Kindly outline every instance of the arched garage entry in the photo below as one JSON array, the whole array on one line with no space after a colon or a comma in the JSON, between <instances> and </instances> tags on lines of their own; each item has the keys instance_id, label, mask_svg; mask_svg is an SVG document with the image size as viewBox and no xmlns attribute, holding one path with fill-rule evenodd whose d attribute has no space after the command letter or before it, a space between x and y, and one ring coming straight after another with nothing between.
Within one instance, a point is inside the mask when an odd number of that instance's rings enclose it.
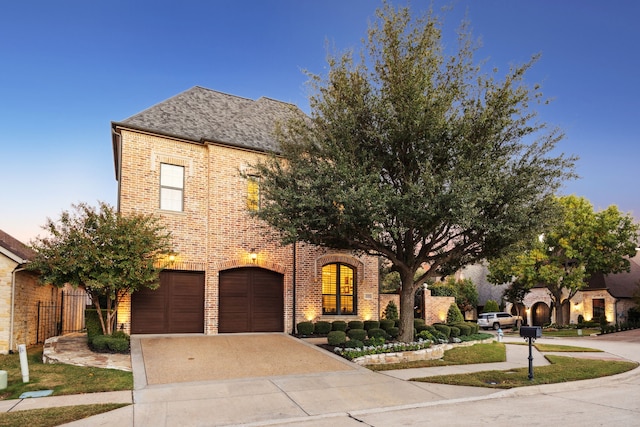
<instances>
[{"instance_id":1,"label":"arched garage entry","mask_svg":"<svg viewBox=\"0 0 640 427\"><path fill-rule=\"evenodd\" d=\"M257 332L284 332L284 306L283 275L272 271L260 268L247 267L221 271L219 277L219 333Z\"/></svg>"},{"instance_id":2,"label":"arched garage entry","mask_svg":"<svg viewBox=\"0 0 640 427\"><path fill-rule=\"evenodd\" d=\"M132 293L131 308L131 333L136 334L198 333L204 333L204 290L205 276L204 272L163 270L160 274L160 285L155 291L147 288Z\"/></svg>"},{"instance_id":3,"label":"arched garage entry","mask_svg":"<svg viewBox=\"0 0 640 427\"><path fill-rule=\"evenodd\" d=\"M551 322L551 315L549 306L543 302L538 302L533 305L532 310L532 320L533 326L543 326Z\"/></svg>"}]
</instances>

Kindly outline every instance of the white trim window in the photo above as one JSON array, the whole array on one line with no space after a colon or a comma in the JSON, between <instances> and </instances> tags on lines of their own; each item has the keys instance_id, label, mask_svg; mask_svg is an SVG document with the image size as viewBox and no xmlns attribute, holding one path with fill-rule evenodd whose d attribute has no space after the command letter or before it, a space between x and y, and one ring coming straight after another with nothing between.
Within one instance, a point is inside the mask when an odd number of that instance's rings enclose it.
<instances>
[{"instance_id":1,"label":"white trim window","mask_svg":"<svg viewBox=\"0 0 640 427\"><path fill-rule=\"evenodd\" d=\"M185 170L184 166L180 166L164 163L160 163L160 209L163 210L183 212L184 187L184 182Z\"/></svg>"}]
</instances>

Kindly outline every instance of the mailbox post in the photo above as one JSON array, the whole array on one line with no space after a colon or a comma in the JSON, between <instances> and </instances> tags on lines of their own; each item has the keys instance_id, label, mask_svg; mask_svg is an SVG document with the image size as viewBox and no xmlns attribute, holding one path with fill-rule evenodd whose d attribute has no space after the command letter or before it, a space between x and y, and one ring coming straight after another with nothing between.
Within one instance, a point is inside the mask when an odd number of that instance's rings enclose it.
<instances>
[{"instance_id":1,"label":"mailbox post","mask_svg":"<svg viewBox=\"0 0 640 427\"><path fill-rule=\"evenodd\" d=\"M541 331L541 327L537 326L522 326L520 329L520 336L528 340L529 350L529 355L528 360L529 362L528 379L532 381L534 377L533 374L533 364L532 347L532 343L536 338L540 338L542 335Z\"/></svg>"}]
</instances>

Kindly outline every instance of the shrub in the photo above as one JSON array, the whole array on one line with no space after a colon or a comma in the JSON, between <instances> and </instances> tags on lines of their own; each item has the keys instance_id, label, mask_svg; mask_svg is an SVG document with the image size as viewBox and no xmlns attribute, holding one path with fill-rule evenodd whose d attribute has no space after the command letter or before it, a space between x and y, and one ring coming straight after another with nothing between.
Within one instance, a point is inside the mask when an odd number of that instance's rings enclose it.
<instances>
[{"instance_id":1,"label":"shrub","mask_svg":"<svg viewBox=\"0 0 640 427\"><path fill-rule=\"evenodd\" d=\"M104 335L95 335L90 343L91 343L91 346L95 351L102 352L106 351L108 347L107 341L109 337Z\"/></svg>"},{"instance_id":2,"label":"shrub","mask_svg":"<svg viewBox=\"0 0 640 427\"><path fill-rule=\"evenodd\" d=\"M464 322L469 326L470 326L472 330L471 334L478 334L479 330L480 329L478 324L474 322Z\"/></svg>"},{"instance_id":3,"label":"shrub","mask_svg":"<svg viewBox=\"0 0 640 427\"><path fill-rule=\"evenodd\" d=\"M102 335L103 333L98 314L96 309L85 309L85 323L87 332L87 336L88 342L92 342L93 338L98 335Z\"/></svg>"},{"instance_id":4,"label":"shrub","mask_svg":"<svg viewBox=\"0 0 640 427\"><path fill-rule=\"evenodd\" d=\"M345 321L341 321L339 320L337 321L333 321L331 327L332 331L346 331L347 327L347 323Z\"/></svg>"},{"instance_id":5,"label":"shrub","mask_svg":"<svg viewBox=\"0 0 640 427\"><path fill-rule=\"evenodd\" d=\"M577 323L581 325L582 324L584 324L584 316L581 314L579 314L577 318Z\"/></svg>"},{"instance_id":6,"label":"shrub","mask_svg":"<svg viewBox=\"0 0 640 427\"><path fill-rule=\"evenodd\" d=\"M298 334L303 335L312 335L314 331L314 325L312 322L308 321L302 321L304 322L300 322L297 324L297 328Z\"/></svg>"},{"instance_id":7,"label":"shrub","mask_svg":"<svg viewBox=\"0 0 640 427\"><path fill-rule=\"evenodd\" d=\"M379 321L371 320L366 320L368 321L364 321L363 324L365 330L374 329L380 328L380 323Z\"/></svg>"},{"instance_id":8,"label":"shrub","mask_svg":"<svg viewBox=\"0 0 640 427\"><path fill-rule=\"evenodd\" d=\"M347 337L348 336L350 340L355 340L362 341L366 338L367 332L363 329L349 329L347 333Z\"/></svg>"},{"instance_id":9,"label":"shrub","mask_svg":"<svg viewBox=\"0 0 640 427\"><path fill-rule=\"evenodd\" d=\"M391 320L397 320L399 317L398 313L398 309L394 301L392 299L387 305L384 311L383 310L383 315L384 319Z\"/></svg>"},{"instance_id":10,"label":"shrub","mask_svg":"<svg viewBox=\"0 0 640 427\"><path fill-rule=\"evenodd\" d=\"M344 347L347 348L360 348L364 347L363 340L351 339L345 343Z\"/></svg>"},{"instance_id":11,"label":"shrub","mask_svg":"<svg viewBox=\"0 0 640 427\"><path fill-rule=\"evenodd\" d=\"M114 352L123 353L129 351L130 345L130 341L125 338L119 338L111 336L107 336L107 345L109 349Z\"/></svg>"},{"instance_id":12,"label":"shrub","mask_svg":"<svg viewBox=\"0 0 640 427\"><path fill-rule=\"evenodd\" d=\"M393 327L395 326L395 322L394 320L384 319L380 321L380 328L386 330L384 331L388 331L388 329Z\"/></svg>"},{"instance_id":13,"label":"shrub","mask_svg":"<svg viewBox=\"0 0 640 427\"><path fill-rule=\"evenodd\" d=\"M419 338L425 340L435 341L436 340L432 333L427 330L424 330L417 334L418 339Z\"/></svg>"},{"instance_id":14,"label":"shrub","mask_svg":"<svg viewBox=\"0 0 640 427\"><path fill-rule=\"evenodd\" d=\"M435 324L432 326L446 337L447 340L451 335L451 329L449 326L442 324Z\"/></svg>"},{"instance_id":15,"label":"shrub","mask_svg":"<svg viewBox=\"0 0 640 427\"><path fill-rule=\"evenodd\" d=\"M324 335L328 334L331 331L332 327L331 323L327 321L317 321L315 324L314 328L314 332L315 334Z\"/></svg>"},{"instance_id":16,"label":"shrub","mask_svg":"<svg viewBox=\"0 0 640 427\"><path fill-rule=\"evenodd\" d=\"M385 330L384 330L380 328L372 328L367 331L369 338L381 338L386 339L388 336Z\"/></svg>"},{"instance_id":17,"label":"shrub","mask_svg":"<svg viewBox=\"0 0 640 427\"><path fill-rule=\"evenodd\" d=\"M373 337L368 339L367 339L362 343L366 346L371 346L375 347L384 346L386 340L382 337Z\"/></svg>"},{"instance_id":18,"label":"shrub","mask_svg":"<svg viewBox=\"0 0 640 427\"><path fill-rule=\"evenodd\" d=\"M420 326L424 326L425 324L425 320L420 318L414 318L414 328L418 329Z\"/></svg>"},{"instance_id":19,"label":"shrub","mask_svg":"<svg viewBox=\"0 0 640 427\"><path fill-rule=\"evenodd\" d=\"M464 318L457 304L453 303L449 307L447 315L447 322L448 324L452 324L462 322L464 322Z\"/></svg>"},{"instance_id":20,"label":"shrub","mask_svg":"<svg viewBox=\"0 0 640 427\"><path fill-rule=\"evenodd\" d=\"M346 343L346 334L344 331L340 331L336 330L337 331L332 331L328 333L327 337L327 341L329 345L337 346Z\"/></svg>"},{"instance_id":21,"label":"shrub","mask_svg":"<svg viewBox=\"0 0 640 427\"><path fill-rule=\"evenodd\" d=\"M364 329L364 325L362 321L349 321L348 324L348 329Z\"/></svg>"},{"instance_id":22,"label":"shrub","mask_svg":"<svg viewBox=\"0 0 640 427\"><path fill-rule=\"evenodd\" d=\"M390 338L394 339L398 337L399 333L399 328L394 326L395 327L392 327L387 330L386 331Z\"/></svg>"},{"instance_id":23,"label":"shrub","mask_svg":"<svg viewBox=\"0 0 640 427\"><path fill-rule=\"evenodd\" d=\"M460 335L460 330L458 327L454 326L450 326L450 337L455 338L459 337Z\"/></svg>"},{"instance_id":24,"label":"shrub","mask_svg":"<svg viewBox=\"0 0 640 427\"><path fill-rule=\"evenodd\" d=\"M458 328L460 332L460 336L467 336L471 335L472 331L471 327L465 323L456 323L454 326Z\"/></svg>"},{"instance_id":25,"label":"shrub","mask_svg":"<svg viewBox=\"0 0 640 427\"><path fill-rule=\"evenodd\" d=\"M498 303L494 300L488 300L485 305L483 309L483 312L487 313L488 312L496 312L500 311Z\"/></svg>"}]
</instances>

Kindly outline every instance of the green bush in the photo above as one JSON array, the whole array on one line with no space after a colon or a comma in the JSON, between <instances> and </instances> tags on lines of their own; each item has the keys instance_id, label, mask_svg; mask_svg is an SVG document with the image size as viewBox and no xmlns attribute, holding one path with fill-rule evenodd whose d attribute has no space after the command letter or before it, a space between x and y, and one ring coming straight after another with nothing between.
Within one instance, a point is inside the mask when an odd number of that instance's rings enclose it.
<instances>
[{"instance_id":1,"label":"green bush","mask_svg":"<svg viewBox=\"0 0 640 427\"><path fill-rule=\"evenodd\" d=\"M308 321L302 321L304 322L300 322L297 324L297 328L298 334L303 335L312 335L314 331L314 325L312 322Z\"/></svg>"},{"instance_id":2,"label":"green bush","mask_svg":"<svg viewBox=\"0 0 640 427\"><path fill-rule=\"evenodd\" d=\"M119 338L111 336L107 336L107 345L109 349L114 352L123 353L129 351L130 345L130 341L125 338Z\"/></svg>"},{"instance_id":3,"label":"green bush","mask_svg":"<svg viewBox=\"0 0 640 427\"><path fill-rule=\"evenodd\" d=\"M93 338L98 335L102 335L103 333L98 314L96 309L85 309L85 325L87 332L87 338L89 342L92 342ZM105 314L103 310L103 319Z\"/></svg>"},{"instance_id":4,"label":"green bush","mask_svg":"<svg viewBox=\"0 0 640 427\"><path fill-rule=\"evenodd\" d=\"M414 318L414 328L419 329L419 327L424 326L425 324L425 320L420 318Z\"/></svg>"},{"instance_id":5,"label":"green bush","mask_svg":"<svg viewBox=\"0 0 640 427\"><path fill-rule=\"evenodd\" d=\"M348 324L348 329L364 329L364 325L362 321L349 321Z\"/></svg>"},{"instance_id":6,"label":"green bush","mask_svg":"<svg viewBox=\"0 0 640 427\"><path fill-rule=\"evenodd\" d=\"M346 343L346 333L343 331L339 331L335 330L337 331L332 331L328 333L327 337L327 341L329 345L337 346Z\"/></svg>"},{"instance_id":7,"label":"green bush","mask_svg":"<svg viewBox=\"0 0 640 427\"><path fill-rule=\"evenodd\" d=\"M363 341L364 340L351 339L344 344L345 348L361 348L364 346Z\"/></svg>"},{"instance_id":8,"label":"green bush","mask_svg":"<svg viewBox=\"0 0 640 427\"><path fill-rule=\"evenodd\" d=\"M457 323L465 321L464 320L464 318L457 304L453 303L449 307L447 315L447 324L453 324Z\"/></svg>"},{"instance_id":9,"label":"green bush","mask_svg":"<svg viewBox=\"0 0 640 427\"><path fill-rule=\"evenodd\" d=\"M366 347L367 346L379 347L384 345L386 340L382 337L374 337L366 339L363 343Z\"/></svg>"},{"instance_id":10,"label":"green bush","mask_svg":"<svg viewBox=\"0 0 640 427\"><path fill-rule=\"evenodd\" d=\"M396 305L394 301L392 299L387 305L384 311L383 310L383 315L384 319L391 320L396 320L399 318L397 305Z\"/></svg>"},{"instance_id":11,"label":"green bush","mask_svg":"<svg viewBox=\"0 0 640 427\"><path fill-rule=\"evenodd\" d=\"M121 339L125 339L129 341L130 341L130 336L125 333L124 331L117 331L112 334L112 337Z\"/></svg>"},{"instance_id":12,"label":"green bush","mask_svg":"<svg viewBox=\"0 0 640 427\"><path fill-rule=\"evenodd\" d=\"M457 323L452 326L454 326L458 328L460 332L460 336L467 336L471 335L472 331L472 330L471 326L470 326L465 323Z\"/></svg>"},{"instance_id":13,"label":"green bush","mask_svg":"<svg viewBox=\"0 0 640 427\"><path fill-rule=\"evenodd\" d=\"M451 335L451 329L449 326L442 324L434 324L433 327L438 331L444 335L446 339L450 339L449 338Z\"/></svg>"},{"instance_id":14,"label":"green bush","mask_svg":"<svg viewBox=\"0 0 640 427\"><path fill-rule=\"evenodd\" d=\"M480 327L479 326L476 322L465 322L466 324L472 328L472 330L471 335L478 334L479 332Z\"/></svg>"},{"instance_id":15,"label":"green bush","mask_svg":"<svg viewBox=\"0 0 640 427\"><path fill-rule=\"evenodd\" d=\"M435 341L435 338L433 334L427 330L424 330L417 334L418 339L419 338L425 340Z\"/></svg>"},{"instance_id":16,"label":"green bush","mask_svg":"<svg viewBox=\"0 0 640 427\"><path fill-rule=\"evenodd\" d=\"M349 329L347 333L347 335L351 341L352 340L364 341L367 335L367 332L363 329Z\"/></svg>"},{"instance_id":17,"label":"green bush","mask_svg":"<svg viewBox=\"0 0 640 427\"><path fill-rule=\"evenodd\" d=\"M372 320L368 320L363 322L363 326L365 330L374 329L380 328L380 322L378 321Z\"/></svg>"},{"instance_id":18,"label":"green bush","mask_svg":"<svg viewBox=\"0 0 640 427\"><path fill-rule=\"evenodd\" d=\"M367 331L367 333L369 338L381 338L386 339L388 336L385 330L384 330L380 328L372 328Z\"/></svg>"},{"instance_id":19,"label":"green bush","mask_svg":"<svg viewBox=\"0 0 640 427\"><path fill-rule=\"evenodd\" d=\"M485 313L492 312L496 312L500 311L498 303L494 300L488 300L485 305L483 309L484 314Z\"/></svg>"},{"instance_id":20,"label":"green bush","mask_svg":"<svg viewBox=\"0 0 640 427\"><path fill-rule=\"evenodd\" d=\"M460 336L460 330L458 327L454 326L449 326L450 330L450 337L455 338L456 338Z\"/></svg>"},{"instance_id":21,"label":"green bush","mask_svg":"<svg viewBox=\"0 0 640 427\"><path fill-rule=\"evenodd\" d=\"M108 349L108 345L107 340L108 342L109 337L104 335L95 335L90 343L91 343L91 346L95 351L102 352L106 351Z\"/></svg>"},{"instance_id":22,"label":"green bush","mask_svg":"<svg viewBox=\"0 0 640 427\"><path fill-rule=\"evenodd\" d=\"M386 330L384 331L388 331L388 329L393 327L395 326L395 322L394 320L384 319L380 321L380 328Z\"/></svg>"},{"instance_id":23,"label":"green bush","mask_svg":"<svg viewBox=\"0 0 640 427\"><path fill-rule=\"evenodd\" d=\"M332 328L332 324L330 322L326 321L317 321L315 324L314 329L314 333L320 335L326 335L330 332Z\"/></svg>"},{"instance_id":24,"label":"green bush","mask_svg":"<svg viewBox=\"0 0 640 427\"><path fill-rule=\"evenodd\" d=\"M386 331L390 338L395 339L399 336L399 328L394 326L395 327L392 327L387 330Z\"/></svg>"},{"instance_id":25,"label":"green bush","mask_svg":"<svg viewBox=\"0 0 640 427\"><path fill-rule=\"evenodd\" d=\"M338 320L332 322L332 326L331 327L332 331L341 331L345 332L347 328L347 323L344 321Z\"/></svg>"}]
</instances>

